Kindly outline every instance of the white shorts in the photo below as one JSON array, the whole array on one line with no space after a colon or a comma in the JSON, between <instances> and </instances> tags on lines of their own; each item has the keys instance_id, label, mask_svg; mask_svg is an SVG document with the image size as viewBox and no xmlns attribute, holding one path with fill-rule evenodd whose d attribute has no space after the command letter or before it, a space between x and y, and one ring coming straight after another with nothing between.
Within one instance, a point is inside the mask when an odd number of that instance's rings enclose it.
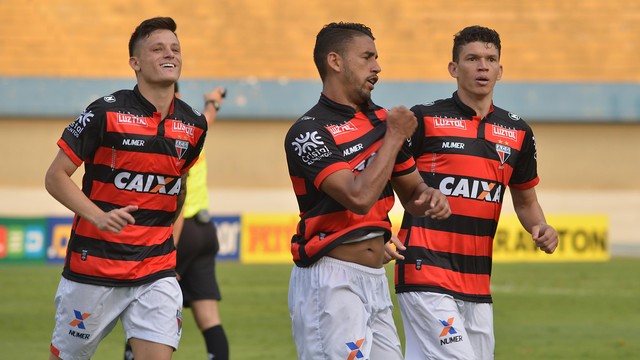
<instances>
[{"instance_id":1,"label":"white shorts","mask_svg":"<svg viewBox=\"0 0 640 360\"><path fill-rule=\"evenodd\" d=\"M481 360L494 359L495 338L493 332L493 307L491 303L478 303L458 300L449 295L429 292L405 292L397 294L398 302L402 315L406 340L405 360L444 359L458 359Z\"/></svg>"},{"instance_id":2,"label":"white shorts","mask_svg":"<svg viewBox=\"0 0 640 360\"><path fill-rule=\"evenodd\" d=\"M168 345L177 349L181 334L182 316L182 295L175 277L162 278L152 283L134 287L108 287L85 284L71 281L63 277L60 281L55 300L56 309L55 324L50 351L65 360L89 359L95 352L99 342L111 332L120 318L127 338L135 338Z\"/></svg>"},{"instance_id":3,"label":"white shorts","mask_svg":"<svg viewBox=\"0 0 640 360\"><path fill-rule=\"evenodd\" d=\"M366 359L379 359L390 360L403 359L400 342L392 315L393 306L390 297L388 283L384 268L375 269L325 256L307 269L294 266L290 278L288 301L294 339L299 359L303 360Z\"/></svg>"}]
</instances>

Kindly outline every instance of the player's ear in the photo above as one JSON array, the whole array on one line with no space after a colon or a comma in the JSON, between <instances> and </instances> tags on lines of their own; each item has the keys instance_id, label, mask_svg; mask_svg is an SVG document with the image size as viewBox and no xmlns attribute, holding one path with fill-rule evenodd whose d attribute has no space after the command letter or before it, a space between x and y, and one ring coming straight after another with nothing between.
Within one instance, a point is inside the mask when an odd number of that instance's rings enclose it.
<instances>
[{"instance_id":1,"label":"player's ear","mask_svg":"<svg viewBox=\"0 0 640 360\"><path fill-rule=\"evenodd\" d=\"M450 74L453 78L457 78L457 63L453 62L449 62L448 66L448 70Z\"/></svg>"},{"instance_id":2,"label":"player's ear","mask_svg":"<svg viewBox=\"0 0 640 360\"><path fill-rule=\"evenodd\" d=\"M333 69L336 72L340 72L342 68L342 58L338 53L334 52L329 52L327 55L327 61L329 68Z\"/></svg>"},{"instance_id":3,"label":"player's ear","mask_svg":"<svg viewBox=\"0 0 640 360\"><path fill-rule=\"evenodd\" d=\"M131 58L130 56L129 63L130 67L136 72L138 72L140 69L139 63L137 59L137 58L132 56Z\"/></svg>"}]
</instances>

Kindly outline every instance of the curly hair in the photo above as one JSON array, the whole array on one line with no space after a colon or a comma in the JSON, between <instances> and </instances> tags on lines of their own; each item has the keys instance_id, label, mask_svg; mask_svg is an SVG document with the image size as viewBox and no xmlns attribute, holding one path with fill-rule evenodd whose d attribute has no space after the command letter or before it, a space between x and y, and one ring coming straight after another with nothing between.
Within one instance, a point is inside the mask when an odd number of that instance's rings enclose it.
<instances>
[{"instance_id":1,"label":"curly hair","mask_svg":"<svg viewBox=\"0 0 640 360\"><path fill-rule=\"evenodd\" d=\"M485 27L476 25L467 27L454 35L454 42L452 52L452 58L454 62L458 61L462 46L472 42L482 42L488 44L493 44L498 51L498 56L500 56L501 50L501 43L499 34L495 30Z\"/></svg>"}]
</instances>

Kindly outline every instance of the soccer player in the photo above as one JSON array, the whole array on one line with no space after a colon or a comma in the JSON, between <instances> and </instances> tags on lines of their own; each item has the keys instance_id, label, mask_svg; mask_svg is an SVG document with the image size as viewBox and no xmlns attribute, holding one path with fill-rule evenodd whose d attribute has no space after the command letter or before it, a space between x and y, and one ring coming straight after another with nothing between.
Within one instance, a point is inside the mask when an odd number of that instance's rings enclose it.
<instances>
[{"instance_id":1,"label":"soccer player","mask_svg":"<svg viewBox=\"0 0 640 360\"><path fill-rule=\"evenodd\" d=\"M400 251L405 257L396 262L396 288L406 336L406 359L494 359L493 313L490 280L492 261L492 244L501 210L504 193L509 186L516 213L523 227L531 233L536 245L547 253L553 253L558 244L557 232L547 223L534 189L538 183L536 145L532 130L520 117L493 104L494 85L501 78L503 69L500 63L501 43L497 31L479 26L470 26L455 34L452 60L447 67L451 76L457 80L457 90L451 98L411 107L418 121L418 128L411 140L412 150L422 176L427 184L442 191L448 198L453 213L448 219L436 222L427 217L416 217L406 211L399 236L406 249Z\"/></svg>"},{"instance_id":2,"label":"soccer player","mask_svg":"<svg viewBox=\"0 0 640 360\"><path fill-rule=\"evenodd\" d=\"M176 25L172 18L160 17L143 21L134 31L129 42L129 64L136 74L137 84L133 90L121 90L94 101L63 133L58 143L60 150L47 171L45 182L47 189L52 196L75 213L62 276L55 299L56 314L49 359L90 359L99 343L114 328L119 318L137 359L170 359L179 342L181 331L182 294L175 275L176 251L172 235L173 223L179 213L184 200L186 174L198 157L204 143L207 126L205 117L175 96L174 85L181 73L182 60L180 43L176 35ZM81 190L70 177L83 162L85 169Z\"/></svg>"},{"instance_id":3,"label":"soccer player","mask_svg":"<svg viewBox=\"0 0 640 360\"><path fill-rule=\"evenodd\" d=\"M298 202L301 218L291 244L294 265L291 275L288 300L293 335L299 359L402 359L402 351L392 315L392 305L383 263L398 256L388 244L391 234L388 213L394 202L392 183L403 205L414 215L440 219L449 216L449 205L440 191L428 187L421 179L406 145L416 126L416 119L407 108L397 107L388 111L372 102L371 95L381 70L377 60L378 55L371 30L364 25L353 23L331 23L322 28L317 35L314 51L314 60L323 84L319 102L292 125L286 136L284 144L290 177Z\"/></svg>"},{"instance_id":4,"label":"soccer player","mask_svg":"<svg viewBox=\"0 0 640 360\"><path fill-rule=\"evenodd\" d=\"M174 240L177 250L176 273L183 297L183 307L191 307L194 318L199 329L205 341L208 358L218 360L229 360L229 348L227 338L219 316L218 306L221 296L215 272L215 258L219 250L219 244L216 227L209 214L209 194L207 184L207 161L203 151L198 159L188 172L187 179L187 192L182 211L174 225ZM202 112L207 120L208 128L212 126L223 103L226 92L223 87L219 86L204 95L204 108ZM129 343L126 343L124 360L134 360L133 352ZM177 82L175 85L176 97L180 97Z\"/></svg>"}]
</instances>

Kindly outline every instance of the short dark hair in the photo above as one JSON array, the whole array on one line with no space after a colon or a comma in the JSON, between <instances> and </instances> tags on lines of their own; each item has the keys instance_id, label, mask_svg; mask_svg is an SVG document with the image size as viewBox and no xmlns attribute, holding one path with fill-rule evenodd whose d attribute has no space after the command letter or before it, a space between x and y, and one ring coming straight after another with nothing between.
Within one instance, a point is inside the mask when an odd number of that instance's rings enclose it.
<instances>
[{"instance_id":1,"label":"short dark hair","mask_svg":"<svg viewBox=\"0 0 640 360\"><path fill-rule=\"evenodd\" d=\"M135 30L132 34L129 43L129 56L133 56L135 46L136 46L139 41L148 37L153 31L160 30L170 30L175 34L177 27L176 23L172 18L168 17L157 17L145 20L137 26Z\"/></svg>"},{"instance_id":2,"label":"short dark hair","mask_svg":"<svg viewBox=\"0 0 640 360\"><path fill-rule=\"evenodd\" d=\"M501 43L499 35L495 30L485 27L476 25L467 27L454 35L454 42L452 52L452 60L456 63L459 59L460 52L462 46L472 42L482 42L488 44L493 44L498 51L498 56L500 56L501 50Z\"/></svg>"},{"instance_id":3,"label":"short dark hair","mask_svg":"<svg viewBox=\"0 0 640 360\"><path fill-rule=\"evenodd\" d=\"M341 55L345 54L346 46L354 37L364 35L370 37L373 41L375 39L370 28L360 23L340 22L333 22L324 26L317 35L313 54L315 64L323 81L327 73L327 65L326 61L327 55L331 52L335 52Z\"/></svg>"}]
</instances>

